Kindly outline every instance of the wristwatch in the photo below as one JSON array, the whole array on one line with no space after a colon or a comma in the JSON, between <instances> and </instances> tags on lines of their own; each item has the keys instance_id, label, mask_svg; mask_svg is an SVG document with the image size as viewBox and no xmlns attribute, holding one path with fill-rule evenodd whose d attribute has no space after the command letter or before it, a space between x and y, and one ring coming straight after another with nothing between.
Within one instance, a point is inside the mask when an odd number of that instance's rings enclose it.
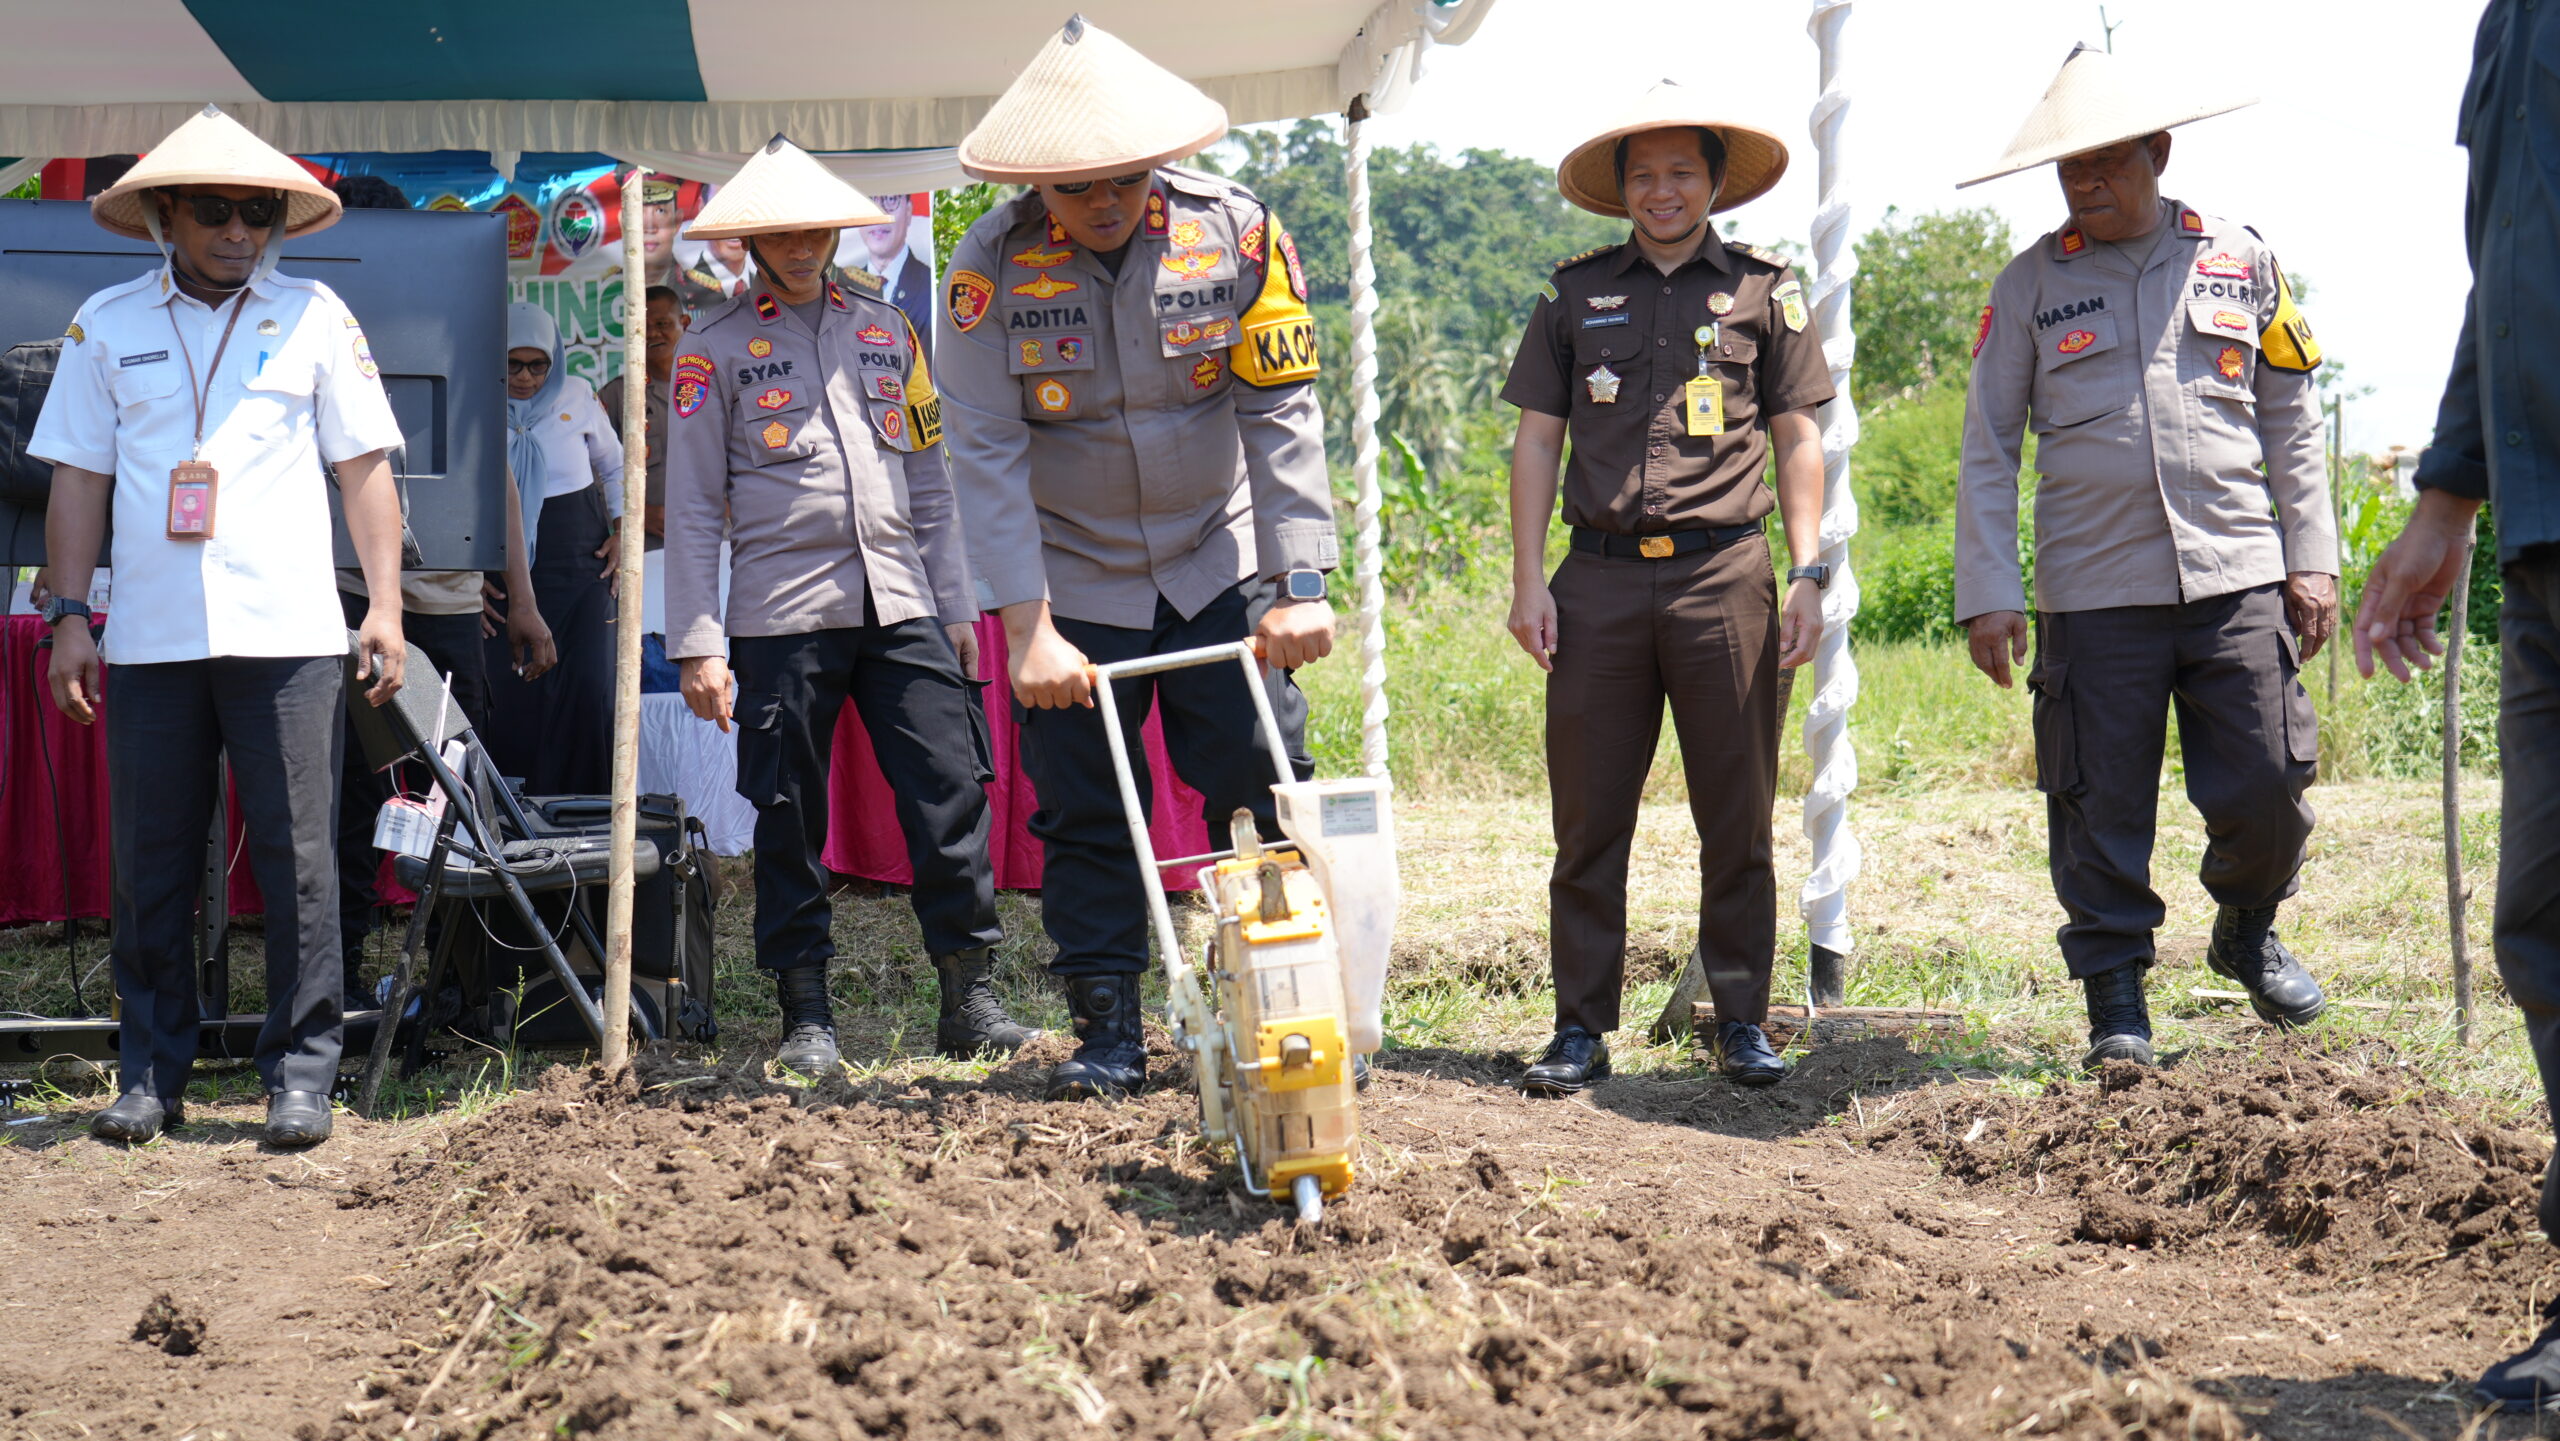
<instances>
[{"instance_id":1,"label":"wristwatch","mask_svg":"<svg viewBox=\"0 0 2560 1441\"><path fill-rule=\"evenodd\" d=\"M1283 597L1291 601L1309 601L1326 599L1328 593L1327 578L1324 572L1310 568L1292 569L1285 574Z\"/></svg>"},{"instance_id":2,"label":"wristwatch","mask_svg":"<svg viewBox=\"0 0 2560 1441\"><path fill-rule=\"evenodd\" d=\"M94 619L92 610L81 600L57 595L49 600L43 609L42 616L46 628L49 632L64 619L76 616L84 620Z\"/></svg>"},{"instance_id":3,"label":"wristwatch","mask_svg":"<svg viewBox=\"0 0 2560 1441\"><path fill-rule=\"evenodd\" d=\"M1812 581L1818 589L1825 589L1831 576L1832 566L1822 563L1794 567L1788 572L1787 579L1791 583L1799 579L1807 579Z\"/></svg>"}]
</instances>

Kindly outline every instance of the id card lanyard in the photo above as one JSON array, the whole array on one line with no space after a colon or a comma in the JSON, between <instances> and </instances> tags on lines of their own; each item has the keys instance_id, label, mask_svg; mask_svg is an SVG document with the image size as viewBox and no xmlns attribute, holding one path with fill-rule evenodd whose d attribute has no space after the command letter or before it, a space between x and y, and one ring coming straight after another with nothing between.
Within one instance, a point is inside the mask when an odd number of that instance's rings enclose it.
<instances>
[{"instance_id":1,"label":"id card lanyard","mask_svg":"<svg viewBox=\"0 0 2560 1441\"><path fill-rule=\"evenodd\" d=\"M206 407L227 346L249 297L245 289L232 302L230 319L226 323L202 385L198 385L190 351L174 313L174 298L167 314L188 372L189 393L195 409L195 425L190 460L172 468L166 533L170 539L211 539L214 534L215 503L219 479L217 470L201 460Z\"/></svg>"},{"instance_id":2,"label":"id card lanyard","mask_svg":"<svg viewBox=\"0 0 2560 1441\"><path fill-rule=\"evenodd\" d=\"M1710 436L1724 433L1725 427L1721 381L1710 372L1712 356L1720 334L1720 325L1711 323L1696 328L1693 338L1698 348L1698 375L1686 384L1688 434L1692 436Z\"/></svg>"}]
</instances>

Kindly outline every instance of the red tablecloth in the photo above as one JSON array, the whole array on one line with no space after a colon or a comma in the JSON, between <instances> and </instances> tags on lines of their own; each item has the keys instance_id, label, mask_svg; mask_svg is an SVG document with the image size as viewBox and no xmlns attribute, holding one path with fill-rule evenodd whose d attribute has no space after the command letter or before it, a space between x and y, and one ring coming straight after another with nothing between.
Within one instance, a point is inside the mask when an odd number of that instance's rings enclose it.
<instances>
[{"instance_id":1,"label":"red tablecloth","mask_svg":"<svg viewBox=\"0 0 2560 1441\"><path fill-rule=\"evenodd\" d=\"M894 884L909 884L913 877L889 788L857 717L848 705L837 730L832 768L830 833L823 859L833 871ZM992 615L979 621L980 673L994 678L980 695L989 726L995 780L990 786L990 848L996 886L1007 889L1038 889L1041 882L1043 847L1026 829L1037 804L1030 780L1020 768L1002 625ZM1151 712L1144 726L1144 746L1153 781L1152 841L1160 858L1195 855L1211 849L1201 817L1202 797L1175 776L1168 761L1157 716ZM1168 890L1192 889L1191 876L1165 876Z\"/></svg>"},{"instance_id":2,"label":"red tablecloth","mask_svg":"<svg viewBox=\"0 0 2560 1441\"><path fill-rule=\"evenodd\" d=\"M41 622L33 616L0 617L0 926L105 916L110 908L106 772L103 729L73 724L52 706L45 682ZM838 872L901 885L913 880L892 799L858 719L848 706L836 737L830 838L823 858ZM982 672L996 677L983 693L994 758L990 849L998 887L1037 889L1043 852L1026 827L1037 802L1019 767L1001 625L991 618L981 622ZM1172 774L1155 717L1149 716L1144 740L1155 787L1154 843L1161 856L1196 854L1210 849L1200 817L1201 798ZM235 813L230 897L233 914L261 912L263 900L238 845L239 824ZM408 898L384 876L385 897ZM1188 888L1189 877L1168 877L1168 889Z\"/></svg>"}]
</instances>

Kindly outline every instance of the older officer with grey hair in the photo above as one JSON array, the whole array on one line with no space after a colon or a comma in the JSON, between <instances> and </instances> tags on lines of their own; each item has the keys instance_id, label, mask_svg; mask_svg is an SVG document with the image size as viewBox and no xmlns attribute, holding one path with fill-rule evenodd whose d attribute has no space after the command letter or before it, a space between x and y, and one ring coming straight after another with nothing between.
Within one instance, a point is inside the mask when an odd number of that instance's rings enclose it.
<instances>
[{"instance_id":1,"label":"older officer with grey hair","mask_svg":"<svg viewBox=\"0 0 2560 1441\"><path fill-rule=\"evenodd\" d=\"M2172 127L2238 107L2166 105L2087 46L2076 49L1989 179L2053 162L2071 219L2020 253L1997 279L1981 318L1967 412L1956 541L1956 601L1976 665L2005 688L2029 638L2016 541L2021 428L2036 432L2034 724L2039 788L2048 794L2050 873L2068 918L2058 937L2070 973L2085 986L2091 1043L2086 1062L2154 1060L2143 982L2165 906L2148 881L2168 709L2179 717L2187 793L2207 822L2201 882L2219 905L2206 961L2246 988L2261 1019L2287 1026L2310 1022L2324 1009L2322 989L2272 932L2279 904L2294 893L2314 815L2303 799L2317 762L2316 717L2296 671L2336 627L2337 542L2323 471L2314 343L2273 254L2256 232L2159 195Z\"/></svg>"},{"instance_id":2,"label":"older officer with grey hair","mask_svg":"<svg viewBox=\"0 0 2560 1441\"><path fill-rule=\"evenodd\" d=\"M1137 984L1148 957L1144 894L1118 797L1103 722L1091 705L1085 665L1259 637L1267 663L1283 672L1329 652L1334 620L1324 595L1337 550L1317 402L1314 326L1293 241L1261 201L1229 180L1166 163L1212 145L1228 128L1221 106L1081 17L1053 36L958 151L973 175L1033 187L979 219L953 255L937 351L950 411L951 456L975 565L1004 621L1024 762L1040 801L1031 828L1044 844L1043 910L1081 1045L1050 1079L1051 1096L1114 1096L1142 1086L1146 1071ZM1213 825L1247 806L1276 838L1269 761L1253 737L1251 693L1230 668L1180 670L1114 689L1132 734L1154 700L1176 771L1203 795ZM1274 681L1280 715L1304 714L1286 681ZM1280 602L1256 614L1265 584L1283 582Z\"/></svg>"}]
</instances>

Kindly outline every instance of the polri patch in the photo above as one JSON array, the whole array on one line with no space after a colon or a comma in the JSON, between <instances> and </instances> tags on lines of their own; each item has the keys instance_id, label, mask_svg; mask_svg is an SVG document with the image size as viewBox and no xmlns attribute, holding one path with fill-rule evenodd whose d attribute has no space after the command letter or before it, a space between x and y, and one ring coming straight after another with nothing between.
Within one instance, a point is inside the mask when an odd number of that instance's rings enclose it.
<instances>
[{"instance_id":1,"label":"polri patch","mask_svg":"<svg viewBox=\"0 0 2560 1441\"><path fill-rule=\"evenodd\" d=\"M967 269L953 274L948 286L948 308L956 327L964 333L971 330L983 319L991 304L994 291L993 283L986 277Z\"/></svg>"},{"instance_id":2,"label":"polri patch","mask_svg":"<svg viewBox=\"0 0 2560 1441\"><path fill-rule=\"evenodd\" d=\"M1259 263L1265 259L1266 247L1267 221L1258 220L1245 231L1238 242L1238 250L1246 259Z\"/></svg>"}]
</instances>

